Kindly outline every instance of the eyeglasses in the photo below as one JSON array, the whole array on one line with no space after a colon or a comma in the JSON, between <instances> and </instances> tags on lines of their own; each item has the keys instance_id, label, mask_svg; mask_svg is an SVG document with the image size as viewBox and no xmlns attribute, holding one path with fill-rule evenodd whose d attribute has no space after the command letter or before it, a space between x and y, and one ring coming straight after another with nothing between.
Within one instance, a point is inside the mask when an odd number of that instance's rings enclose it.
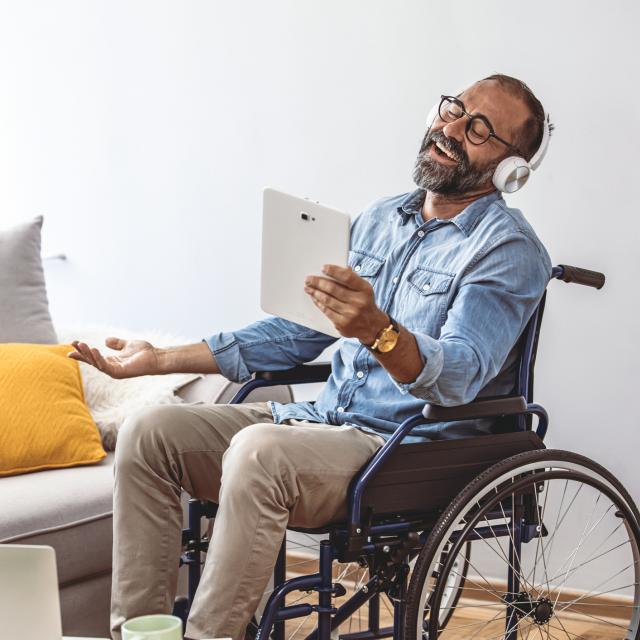
<instances>
[{"instance_id":1,"label":"eyeglasses","mask_svg":"<svg viewBox=\"0 0 640 640\"><path fill-rule=\"evenodd\" d=\"M464 115L468 118L465 130L465 134L468 141L475 145L480 145L485 143L492 137L507 146L518 150L515 146L498 136L489 121L485 116L479 114L475 115L470 115L466 110L462 101L455 97L442 95L438 111L440 118L445 122L450 123L456 121Z\"/></svg>"}]
</instances>

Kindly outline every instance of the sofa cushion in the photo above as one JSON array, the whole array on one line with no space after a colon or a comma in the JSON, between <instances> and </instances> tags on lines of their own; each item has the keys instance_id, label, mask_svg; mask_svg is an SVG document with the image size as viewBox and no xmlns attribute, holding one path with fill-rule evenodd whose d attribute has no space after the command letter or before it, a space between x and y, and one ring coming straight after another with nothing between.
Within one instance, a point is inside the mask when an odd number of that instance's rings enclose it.
<instances>
[{"instance_id":1,"label":"sofa cushion","mask_svg":"<svg viewBox=\"0 0 640 640\"><path fill-rule=\"evenodd\" d=\"M111 569L113 468L113 454L109 454L103 461L95 465L44 471L0 479L0 513L4 514L0 520L0 543L39 544L51 545L56 550L60 585L64 585L86 576L95 575Z\"/></svg>"},{"instance_id":2,"label":"sofa cushion","mask_svg":"<svg viewBox=\"0 0 640 640\"><path fill-rule=\"evenodd\" d=\"M85 404L78 363L66 356L71 349L71 345L49 345L9 343L0 345L0 476L92 463L103 459L105 455L97 428Z\"/></svg>"},{"instance_id":3,"label":"sofa cushion","mask_svg":"<svg viewBox=\"0 0 640 640\"><path fill-rule=\"evenodd\" d=\"M39 217L30 222L0 232L0 310L0 342L55 343L57 339L50 316L40 252L41 248L41 230L43 218Z\"/></svg>"}]
</instances>

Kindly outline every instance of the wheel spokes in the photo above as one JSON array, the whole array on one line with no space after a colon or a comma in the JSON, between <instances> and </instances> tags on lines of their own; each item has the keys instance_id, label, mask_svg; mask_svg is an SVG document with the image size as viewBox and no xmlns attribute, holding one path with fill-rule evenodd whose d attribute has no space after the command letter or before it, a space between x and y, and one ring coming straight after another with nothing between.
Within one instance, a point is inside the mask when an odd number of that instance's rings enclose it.
<instances>
[{"instance_id":1,"label":"wheel spokes","mask_svg":"<svg viewBox=\"0 0 640 640\"><path fill-rule=\"evenodd\" d=\"M545 469L546 476L539 481L533 473L529 483L517 477L509 494L495 492L480 500L476 500L468 513L451 527L451 536L442 548L450 550L448 555L457 554L461 544L471 540L473 547L484 551L484 562L471 561L459 602L442 608L437 597L432 598L431 608L450 609L450 624L438 626L435 636L429 633L428 640L464 637L476 640L495 640L508 638L515 633L520 640L539 637L578 640L584 637L584 628L616 631L626 633L631 631L631 623L640 617L638 555L638 541L623 520L617 503L597 486L564 477L553 478L554 469ZM509 592L504 583L492 576L500 574L500 567L513 575L515 589L519 583L520 593ZM436 564L440 581L452 568L446 555ZM615 580L630 573L636 577L631 580ZM629 587L636 596L635 602L627 595ZM516 507L526 514L528 519L517 515ZM518 544L521 536L531 545ZM432 587L437 594L443 590L436 585ZM545 523L551 512L553 524ZM507 540L510 549L504 547L503 538ZM502 620L502 629L495 628ZM614 635L610 637L637 637Z\"/></svg>"}]
</instances>

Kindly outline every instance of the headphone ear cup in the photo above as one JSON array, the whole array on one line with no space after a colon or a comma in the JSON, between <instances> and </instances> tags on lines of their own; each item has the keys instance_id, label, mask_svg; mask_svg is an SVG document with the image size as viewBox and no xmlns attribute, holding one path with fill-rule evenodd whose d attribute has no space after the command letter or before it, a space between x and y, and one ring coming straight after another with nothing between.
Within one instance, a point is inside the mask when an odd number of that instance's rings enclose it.
<instances>
[{"instance_id":1,"label":"headphone ear cup","mask_svg":"<svg viewBox=\"0 0 640 640\"><path fill-rule=\"evenodd\" d=\"M524 158L517 156L512 156L506 158L499 163L494 172L493 179L493 184L500 192L513 193L517 191L525 185L531 173L531 166Z\"/></svg>"}]
</instances>

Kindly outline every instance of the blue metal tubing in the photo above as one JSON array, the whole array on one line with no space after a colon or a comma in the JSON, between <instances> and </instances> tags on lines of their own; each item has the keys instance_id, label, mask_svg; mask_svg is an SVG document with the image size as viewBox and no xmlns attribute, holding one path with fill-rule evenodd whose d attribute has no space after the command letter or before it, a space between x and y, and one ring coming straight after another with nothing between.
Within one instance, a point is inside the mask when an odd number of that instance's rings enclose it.
<instances>
[{"instance_id":1,"label":"blue metal tubing","mask_svg":"<svg viewBox=\"0 0 640 640\"><path fill-rule=\"evenodd\" d=\"M376 632L368 630L343 634L339 636L340 640L379 640L385 638L394 638L394 627L386 627L380 629Z\"/></svg>"},{"instance_id":2,"label":"blue metal tubing","mask_svg":"<svg viewBox=\"0 0 640 640\"><path fill-rule=\"evenodd\" d=\"M269 599L265 608L256 638L258 640L262 637L269 638L271 633L272 627L277 618L277 613L281 603L287 594L294 590L307 591L320 587L322 582L322 576L318 573L307 576L302 576L290 579L274 590Z\"/></svg>"},{"instance_id":3,"label":"blue metal tubing","mask_svg":"<svg viewBox=\"0 0 640 640\"><path fill-rule=\"evenodd\" d=\"M513 532L509 548L509 560L510 566L508 570L508 592L507 599L509 603L507 607L507 614L505 624L505 640L518 640L518 613L517 609L513 604L521 588L520 579L520 570L521 572L520 560L522 552L522 497L518 499L519 504L515 507L515 512L512 516Z\"/></svg>"},{"instance_id":4,"label":"blue metal tubing","mask_svg":"<svg viewBox=\"0 0 640 640\"><path fill-rule=\"evenodd\" d=\"M372 585L368 590L373 590L374 594L369 601L368 614L368 629L374 635L379 633L380 629L380 594Z\"/></svg>"},{"instance_id":5,"label":"blue metal tubing","mask_svg":"<svg viewBox=\"0 0 640 640\"><path fill-rule=\"evenodd\" d=\"M331 630L334 630L346 620L369 600L373 601L374 597L379 595L378 589L379 583L379 579L374 577L362 588L358 591L346 602L341 605L335 614L331 622ZM318 628L305 638L305 640L318 640Z\"/></svg>"},{"instance_id":6,"label":"blue metal tubing","mask_svg":"<svg viewBox=\"0 0 640 640\"><path fill-rule=\"evenodd\" d=\"M422 414L417 414L405 420L394 432L388 441L378 450L358 479L351 495L350 515L350 519L349 523L352 528L357 528L360 522L360 516L362 497L367 484L408 433L416 426L423 424L427 421Z\"/></svg>"},{"instance_id":7,"label":"blue metal tubing","mask_svg":"<svg viewBox=\"0 0 640 640\"><path fill-rule=\"evenodd\" d=\"M373 525L369 530L370 536L385 535L394 535L404 533L411 530L411 522L400 522L398 523L393 523L378 525Z\"/></svg>"},{"instance_id":8,"label":"blue metal tubing","mask_svg":"<svg viewBox=\"0 0 640 640\"><path fill-rule=\"evenodd\" d=\"M320 542L320 555L319 559L321 582L318 599L319 603L318 608L318 640L330 640L331 636L331 620L332 614L336 612L332 607L332 568L333 556L331 544L327 539Z\"/></svg>"},{"instance_id":9,"label":"blue metal tubing","mask_svg":"<svg viewBox=\"0 0 640 640\"><path fill-rule=\"evenodd\" d=\"M530 395L530 377L531 373L530 368L536 345L536 329L539 325L541 315L544 304L544 296L541 302L536 309L527 324L526 330L526 341L522 348L518 373L516 394L524 397L528 403L534 399ZM527 423L525 415L518 416L518 429L524 432L527 428Z\"/></svg>"},{"instance_id":10,"label":"blue metal tubing","mask_svg":"<svg viewBox=\"0 0 640 640\"><path fill-rule=\"evenodd\" d=\"M196 548L188 552L190 561L188 567L188 604L187 615L194 598L199 584L201 573L201 552ZM199 501L193 499L189 501L188 516L189 529L193 540L197 546L200 541L202 536L201 529L201 511Z\"/></svg>"},{"instance_id":11,"label":"blue metal tubing","mask_svg":"<svg viewBox=\"0 0 640 640\"><path fill-rule=\"evenodd\" d=\"M283 584L286 580L286 532L280 549L274 569L273 577L275 585ZM273 640L284 640L285 636L285 628L284 621L280 620L277 615L276 618L271 636Z\"/></svg>"},{"instance_id":12,"label":"blue metal tubing","mask_svg":"<svg viewBox=\"0 0 640 640\"><path fill-rule=\"evenodd\" d=\"M541 440L544 440L547 430L549 422L548 412L541 405L534 403L527 403L527 412L537 416L539 420L536 430L536 434L540 437Z\"/></svg>"},{"instance_id":13,"label":"blue metal tubing","mask_svg":"<svg viewBox=\"0 0 640 640\"><path fill-rule=\"evenodd\" d=\"M307 616L313 612L313 606L308 604L303 604L301 605L294 605L278 609L274 616L275 622L284 621L289 619Z\"/></svg>"},{"instance_id":14,"label":"blue metal tubing","mask_svg":"<svg viewBox=\"0 0 640 640\"><path fill-rule=\"evenodd\" d=\"M266 386L270 386L266 381L258 379L252 379L244 384L236 393L233 397L229 402L229 404L238 404L242 403L247 396L254 390Z\"/></svg>"},{"instance_id":15,"label":"blue metal tubing","mask_svg":"<svg viewBox=\"0 0 640 640\"><path fill-rule=\"evenodd\" d=\"M316 381L301 380L293 378L274 381L254 378L248 381L240 388L229 402L228 404L241 404L249 394L256 389L264 387L302 384Z\"/></svg>"}]
</instances>

